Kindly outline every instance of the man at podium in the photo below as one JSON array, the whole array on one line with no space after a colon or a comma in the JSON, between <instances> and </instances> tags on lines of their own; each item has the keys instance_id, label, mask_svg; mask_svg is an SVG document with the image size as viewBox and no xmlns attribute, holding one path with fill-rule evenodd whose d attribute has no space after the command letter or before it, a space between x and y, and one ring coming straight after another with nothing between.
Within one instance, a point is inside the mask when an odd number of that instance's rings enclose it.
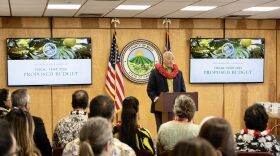
<instances>
[{"instance_id":1,"label":"man at podium","mask_svg":"<svg viewBox=\"0 0 280 156\"><path fill-rule=\"evenodd\" d=\"M168 51L165 51L163 55L163 65L159 64L155 64L155 69L152 70L150 74L147 89L148 96L149 96L152 102L151 108L151 112L154 113L156 121L157 129L157 131L162 123L162 113L155 110L155 105L161 92L186 92L186 90L182 73L178 68L178 67L174 62L174 56L172 52ZM170 121L171 119L172 121L173 113L168 113L168 117Z\"/></svg>"}]
</instances>

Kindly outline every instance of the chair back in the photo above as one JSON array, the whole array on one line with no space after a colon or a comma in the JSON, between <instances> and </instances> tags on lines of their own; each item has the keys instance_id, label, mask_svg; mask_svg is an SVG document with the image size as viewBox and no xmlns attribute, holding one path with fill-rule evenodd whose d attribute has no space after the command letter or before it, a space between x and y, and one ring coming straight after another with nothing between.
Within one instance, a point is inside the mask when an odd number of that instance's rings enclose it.
<instances>
[{"instance_id":1,"label":"chair back","mask_svg":"<svg viewBox=\"0 0 280 156\"><path fill-rule=\"evenodd\" d=\"M139 156L154 156L152 152L144 150L140 150L136 152L136 155Z\"/></svg>"},{"instance_id":2,"label":"chair back","mask_svg":"<svg viewBox=\"0 0 280 156\"><path fill-rule=\"evenodd\" d=\"M61 147L55 147L53 150L53 156L62 156L63 150L65 148Z\"/></svg>"},{"instance_id":3,"label":"chair back","mask_svg":"<svg viewBox=\"0 0 280 156\"><path fill-rule=\"evenodd\" d=\"M171 152L173 151L166 150L168 151L164 151L159 154L159 156L171 156Z\"/></svg>"},{"instance_id":4,"label":"chair back","mask_svg":"<svg viewBox=\"0 0 280 156\"><path fill-rule=\"evenodd\" d=\"M237 156L273 156L273 154L268 152L237 152Z\"/></svg>"}]
</instances>

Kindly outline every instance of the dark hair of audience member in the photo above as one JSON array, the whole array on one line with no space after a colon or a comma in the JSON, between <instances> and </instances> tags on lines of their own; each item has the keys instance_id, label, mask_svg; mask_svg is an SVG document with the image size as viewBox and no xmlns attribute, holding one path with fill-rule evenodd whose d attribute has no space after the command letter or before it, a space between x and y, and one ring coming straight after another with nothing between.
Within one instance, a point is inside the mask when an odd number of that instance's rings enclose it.
<instances>
[{"instance_id":1,"label":"dark hair of audience member","mask_svg":"<svg viewBox=\"0 0 280 156\"><path fill-rule=\"evenodd\" d=\"M80 132L80 151L79 156L89 156L100 155L106 148L106 146L108 150L108 143L113 137L111 123L110 125L109 121L104 118L100 117L93 117L88 120L82 128ZM110 153L109 149L107 152Z\"/></svg>"},{"instance_id":2,"label":"dark hair of audience member","mask_svg":"<svg viewBox=\"0 0 280 156\"><path fill-rule=\"evenodd\" d=\"M195 137L197 138L193 138L185 140L178 142L172 151L172 156L216 156L216 153L214 149L211 144L204 139L203 138Z\"/></svg>"},{"instance_id":3,"label":"dark hair of audience member","mask_svg":"<svg viewBox=\"0 0 280 156\"><path fill-rule=\"evenodd\" d=\"M88 105L89 97L87 92L83 90L79 90L75 91L72 95L72 108L77 109L75 108L79 108L86 109Z\"/></svg>"},{"instance_id":4,"label":"dark hair of audience member","mask_svg":"<svg viewBox=\"0 0 280 156\"><path fill-rule=\"evenodd\" d=\"M40 152L36 147L34 143L33 137L34 131L34 123L32 117L29 112L17 108L13 108L6 116L6 120L10 123L10 127L14 135L17 142L18 146L20 146L22 150L20 155L29 156L36 154L34 155L40 155Z\"/></svg>"},{"instance_id":5,"label":"dark hair of audience member","mask_svg":"<svg viewBox=\"0 0 280 156\"><path fill-rule=\"evenodd\" d=\"M0 119L0 130L1 128L0 137L0 155L2 156L9 155L7 154L11 153L15 151L12 151L12 148L13 144L16 144L15 140L13 139L13 135L10 130L9 127L9 126L8 122L2 119Z\"/></svg>"},{"instance_id":6,"label":"dark hair of audience member","mask_svg":"<svg viewBox=\"0 0 280 156\"><path fill-rule=\"evenodd\" d=\"M94 117L99 116L103 117L109 120L113 120L112 119L114 113L115 107L113 100L109 97L104 95L99 95L97 96L91 100L90 105L90 112L88 116L90 117Z\"/></svg>"},{"instance_id":7,"label":"dark hair of audience member","mask_svg":"<svg viewBox=\"0 0 280 156\"><path fill-rule=\"evenodd\" d=\"M265 130L267 127L268 118L268 114L266 112L265 107L260 104L254 104L246 109L244 117L244 121L245 121L246 128L254 130L261 131Z\"/></svg>"},{"instance_id":8,"label":"dark hair of audience member","mask_svg":"<svg viewBox=\"0 0 280 156\"><path fill-rule=\"evenodd\" d=\"M6 104L6 103L8 99L9 94L9 90L4 88L0 89L0 107L2 107L6 109L10 109Z\"/></svg>"},{"instance_id":9,"label":"dark hair of audience member","mask_svg":"<svg viewBox=\"0 0 280 156\"><path fill-rule=\"evenodd\" d=\"M138 151L138 149L136 143L136 133L138 125L137 124L137 113L139 109L139 101L135 97L129 96L131 97L126 97L123 102L123 107L121 116L121 120L122 122L120 128L120 141L121 141L127 144L131 147L136 151Z\"/></svg>"},{"instance_id":10,"label":"dark hair of audience member","mask_svg":"<svg viewBox=\"0 0 280 156\"><path fill-rule=\"evenodd\" d=\"M199 133L199 137L201 137L205 139L211 143L217 151L218 152L222 152L220 153L224 156L235 156L235 146L234 139L230 124L225 120L221 118L213 118L208 120L202 125L202 126Z\"/></svg>"}]
</instances>

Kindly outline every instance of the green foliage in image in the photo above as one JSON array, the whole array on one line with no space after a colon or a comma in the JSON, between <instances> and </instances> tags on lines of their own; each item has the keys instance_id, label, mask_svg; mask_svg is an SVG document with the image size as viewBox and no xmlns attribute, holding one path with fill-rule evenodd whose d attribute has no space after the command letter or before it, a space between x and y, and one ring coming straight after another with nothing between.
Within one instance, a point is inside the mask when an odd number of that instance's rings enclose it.
<instances>
[{"instance_id":1,"label":"green foliage in image","mask_svg":"<svg viewBox=\"0 0 280 156\"><path fill-rule=\"evenodd\" d=\"M150 72L152 69L154 65L154 62L147 58L143 56L137 56L128 61L128 66L130 70L134 73L138 75L144 75Z\"/></svg>"},{"instance_id":2,"label":"green foliage in image","mask_svg":"<svg viewBox=\"0 0 280 156\"><path fill-rule=\"evenodd\" d=\"M53 39L47 38L33 38L31 39L8 39L7 42L8 55L8 59L15 59L13 60L20 59L90 59L91 57L91 43L86 43L80 42L79 43L80 39L72 38L51 38ZM47 45L47 44L51 45L49 47L44 50L44 46Z\"/></svg>"},{"instance_id":3,"label":"green foliage in image","mask_svg":"<svg viewBox=\"0 0 280 156\"><path fill-rule=\"evenodd\" d=\"M191 57L194 58L203 58L224 59L240 59L259 58L264 58L264 40L262 39L237 39L239 38L233 39L208 39L194 38L192 39L191 40Z\"/></svg>"}]
</instances>

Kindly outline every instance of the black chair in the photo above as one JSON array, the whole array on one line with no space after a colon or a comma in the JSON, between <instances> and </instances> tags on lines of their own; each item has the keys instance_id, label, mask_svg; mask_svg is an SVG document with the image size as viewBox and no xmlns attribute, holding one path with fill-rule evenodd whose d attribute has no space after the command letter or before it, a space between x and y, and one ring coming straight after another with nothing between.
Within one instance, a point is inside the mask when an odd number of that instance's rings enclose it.
<instances>
[{"instance_id":1,"label":"black chair","mask_svg":"<svg viewBox=\"0 0 280 156\"><path fill-rule=\"evenodd\" d=\"M139 156L154 156L154 154L150 151L142 150L138 150L140 151L136 151L136 155Z\"/></svg>"},{"instance_id":2,"label":"black chair","mask_svg":"<svg viewBox=\"0 0 280 156\"><path fill-rule=\"evenodd\" d=\"M63 150L65 148L61 147L55 147L53 150L53 156L62 156Z\"/></svg>"},{"instance_id":3,"label":"black chair","mask_svg":"<svg viewBox=\"0 0 280 156\"><path fill-rule=\"evenodd\" d=\"M237 156L273 156L273 154L268 152L237 152L237 154L236 152Z\"/></svg>"},{"instance_id":4,"label":"black chair","mask_svg":"<svg viewBox=\"0 0 280 156\"><path fill-rule=\"evenodd\" d=\"M160 156L171 156L171 152L173 151L171 151L167 150L169 151L164 151L157 155Z\"/></svg>"}]
</instances>

